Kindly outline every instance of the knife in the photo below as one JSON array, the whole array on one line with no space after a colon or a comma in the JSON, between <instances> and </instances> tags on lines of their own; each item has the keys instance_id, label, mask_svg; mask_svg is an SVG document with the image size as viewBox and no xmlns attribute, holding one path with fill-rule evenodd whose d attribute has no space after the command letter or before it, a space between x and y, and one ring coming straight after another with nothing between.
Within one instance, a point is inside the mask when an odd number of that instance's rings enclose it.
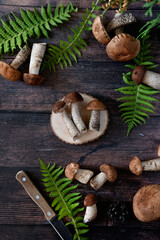
<instances>
[{"instance_id":1,"label":"knife","mask_svg":"<svg viewBox=\"0 0 160 240\"><path fill-rule=\"evenodd\" d=\"M19 171L16 175L16 179L20 182L25 189L28 194L35 203L40 207L44 214L46 218L54 229L62 240L73 240L73 237L68 229L61 220L58 220L58 217L53 210L46 201L42 195L30 179L27 174L23 171Z\"/></svg>"}]
</instances>

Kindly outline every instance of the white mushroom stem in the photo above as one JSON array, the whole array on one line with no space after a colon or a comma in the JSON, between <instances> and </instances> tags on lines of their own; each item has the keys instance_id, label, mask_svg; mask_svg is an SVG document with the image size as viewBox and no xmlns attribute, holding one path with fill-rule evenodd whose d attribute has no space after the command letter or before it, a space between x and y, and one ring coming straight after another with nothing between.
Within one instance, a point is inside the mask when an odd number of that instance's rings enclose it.
<instances>
[{"instance_id":1,"label":"white mushroom stem","mask_svg":"<svg viewBox=\"0 0 160 240\"><path fill-rule=\"evenodd\" d=\"M65 109L63 109L62 113L62 117L65 123L68 130L74 141L80 136L80 134L78 130L71 119L68 115Z\"/></svg>"},{"instance_id":2,"label":"white mushroom stem","mask_svg":"<svg viewBox=\"0 0 160 240\"><path fill-rule=\"evenodd\" d=\"M99 131L100 127L100 110L92 110L91 113L91 115L89 123L89 128L90 130Z\"/></svg>"},{"instance_id":3,"label":"white mushroom stem","mask_svg":"<svg viewBox=\"0 0 160 240\"><path fill-rule=\"evenodd\" d=\"M83 222L84 220L84 223L87 223L92 221L96 218L97 214L97 208L96 204L95 204L91 206L87 206L86 209L84 218Z\"/></svg>"},{"instance_id":4,"label":"white mushroom stem","mask_svg":"<svg viewBox=\"0 0 160 240\"><path fill-rule=\"evenodd\" d=\"M46 50L46 43L34 43L32 49L31 56L30 60L29 73L32 74L38 75L39 73L40 68L44 55L44 54Z\"/></svg>"},{"instance_id":5,"label":"white mushroom stem","mask_svg":"<svg viewBox=\"0 0 160 240\"><path fill-rule=\"evenodd\" d=\"M26 44L19 52L16 56L16 57L10 65L11 66L15 69L17 69L26 61L29 56L31 52L31 50Z\"/></svg>"},{"instance_id":6,"label":"white mushroom stem","mask_svg":"<svg viewBox=\"0 0 160 240\"><path fill-rule=\"evenodd\" d=\"M141 162L143 170L146 171L160 171L160 158L156 159L150 160L149 161L145 161Z\"/></svg>"},{"instance_id":7,"label":"white mushroom stem","mask_svg":"<svg viewBox=\"0 0 160 240\"><path fill-rule=\"evenodd\" d=\"M80 132L80 133L84 133L87 132L87 128L84 123L81 117L79 110L79 104L78 102L76 103L72 103L71 106L71 114L73 121Z\"/></svg>"},{"instance_id":8,"label":"white mushroom stem","mask_svg":"<svg viewBox=\"0 0 160 240\"><path fill-rule=\"evenodd\" d=\"M77 174L76 172L75 179L76 179L80 182L84 184L87 184L89 180L90 180L94 173L92 171L84 169L78 169Z\"/></svg>"},{"instance_id":9,"label":"white mushroom stem","mask_svg":"<svg viewBox=\"0 0 160 240\"><path fill-rule=\"evenodd\" d=\"M146 70L145 74L143 78L143 81L142 82L147 85L153 87L155 89L160 90L160 74L150 71Z\"/></svg>"},{"instance_id":10,"label":"white mushroom stem","mask_svg":"<svg viewBox=\"0 0 160 240\"><path fill-rule=\"evenodd\" d=\"M107 177L105 173L104 172L100 172L99 174L92 179L91 178L90 185L96 190L97 190L102 187L105 182L107 181Z\"/></svg>"},{"instance_id":11,"label":"white mushroom stem","mask_svg":"<svg viewBox=\"0 0 160 240\"><path fill-rule=\"evenodd\" d=\"M123 31L124 27L122 26L120 27L119 27L114 30L116 36L117 35L123 33ZM121 13L116 13L114 19L115 17L115 22L117 18L118 20L119 16L123 16L122 15Z\"/></svg>"}]
</instances>

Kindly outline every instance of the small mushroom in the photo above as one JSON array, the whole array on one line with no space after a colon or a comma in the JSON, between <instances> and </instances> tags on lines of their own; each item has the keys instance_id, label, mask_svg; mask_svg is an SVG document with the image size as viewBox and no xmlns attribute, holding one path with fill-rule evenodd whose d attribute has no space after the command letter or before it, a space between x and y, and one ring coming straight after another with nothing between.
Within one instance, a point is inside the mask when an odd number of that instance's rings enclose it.
<instances>
[{"instance_id":1,"label":"small mushroom","mask_svg":"<svg viewBox=\"0 0 160 240\"><path fill-rule=\"evenodd\" d=\"M84 217L84 223L87 223L92 221L95 220L96 216L97 218L97 208L96 204L97 200L95 195L93 194L89 194L85 197L84 201L84 205L86 208L85 214Z\"/></svg>"},{"instance_id":2,"label":"small mushroom","mask_svg":"<svg viewBox=\"0 0 160 240\"><path fill-rule=\"evenodd\" d=\"M96 190L97 190L102 187L103 184L108 180L110 182L114 182L117 178L117 172L116 170L112 165L108 164L104 164L100 166L100 170L101 172L96 176L92 179L90 181L90 185Z\"/></svg>"},{"instance_id":3,"label":"small mushroom","mask_svg":"<svg viewBox=\"0 0 160 240\"><path fill-rule=\"evenodd\" d=\"M62 117L65 124L68 130L74 141L80 136L80 134L78 130L74 124L72 120L68 115L65 109L65 105L66 105L64 101L60 101L56 103L55 103L53 107L53 112L57 114L59 113L62 114Z\"/></svg>"},{"instance_id":4,"label":"small mushroom","mask_svg":"<svg viewBox=\"0 0 160 240\"><path fill-rule=\"evenodd\" d=\"M17 69L26 61L29 56L31 51L29 47L25 45L19 52L16 56L16 57L10 65L2 61L0 61L0 74L6 79L12 81L19 81L21 78L21 71L20 73Z\"/></svg>"},{"instance_id":5,"label":"small mushroom","mask_svg":"<svg viewBox=\"0 0 160 240\"><path fill-rule=\"evenodd\" d=\"M92 30L93 34L97 41L101 43L102 44L103 44L107 45L110 41L111 39L108 34L104 26L103 20L101 16L97 16L93 22L92 26Z\"/></svg>"},{"instance_id":6,"label":"small mushroom","mask_svg":"<svg viewBox=\"0 0 160 240\"><path fill-rule=\"evenodd\" d=\"M44 79L44 77L39 75L40 68L46 49L46 43L34 43L32 49L29 68L29 73L25 73L23 74L23 78L24 82L30 85L35 86L41 84Z\"/></svg>"},{"instance_id":7,"label":"small mushroom","mask_svg":"<svg viewBox=\"0 0 160 240\"><path fill-rule=\"evenodd\" d=\"M68 164L65 170L65 175L68 179L73 180L74 178L80 182L84 184L87 184L89 180L90 180L94 173L92 171L85 169L80 169L80 168L79 164L75 163L71 163L69 164Z\"/></svg>"},{"instance_id":8,"label":"small mushroom","mask_svg":"<svg viewBox=\"0 0 160 240\"><path fill-rule=\"evenodd\" d=\"M112 60L121 62L128 61L136 57L138 54L140 50L140 41L134 37L130 35L125 33L121 33L116 36L110 41L106 47L106 52L109 58L113 59Z\"/></svg>"},{"instance_id":9,"label":"small mushroom","mask_svg":"<svg viewBox=\"0 0 160 240\"><path fill-rule=\"evenodd\" d=\"M133 211L138 220L139 220L143 222L148 222L155 221L160 218L160 185L156 184L151 184L153 185L148 185L144 186L140 189L138 191L135 195L133 199Z\"/></svg>"},{"instance_id":10,"label":"small mushroom","mask_svg":"<svg viewBox=\"0 0 160 240\"><path fill-rule=\"evenodd\" d=\"M96 99L90 102L89 103L87 106L87 110L91 110L91 115L89 123L89 128L90 130L99 131L100 129L100 111L102 111L106 110L106 109L105 105L101 102L98 100Z\"/></svg>"},{"instance_id":11,"label":"small mushroom","mask_svg":"<svg viewBox=\"0 0 160 240\"><path fill-rule=\"evenodd\" d=\"M160 90L160 74L147 70L146 71L146 67L142 65L135 67L134 70L132 72L132 80L138 85L142 83L143 83L154 88L155 89Z\"/></svg>"},{"instance_id":12,"label":"small mushroom","mask_svg":"<svg viewBox=\"0 0 160 240\"><path fill-rule=\"evenodd\" d=\"M129 165L129 167L130 171L136 175L141 175L142 173L142 171L160 171L160 158L150 160L141 162L141 161L138 157L134 157L131 161Z\"/></svg>"},{"instance_id":13,"label":"small mushroom","mask_svg":"<svg viewBox=\"0 0 160 240\"><path fill-rule=\"evenodd\" d=\"M77 92L72 92L68 94L67 94L64 99L64 101L66 104L70 104L71 106L71 114L73 121L80 133L84 133L87 132L87 128L84 123L81 117L79 109L79 102L82 102L83 100L82 96Z\"/></svg>"}]
</instances>

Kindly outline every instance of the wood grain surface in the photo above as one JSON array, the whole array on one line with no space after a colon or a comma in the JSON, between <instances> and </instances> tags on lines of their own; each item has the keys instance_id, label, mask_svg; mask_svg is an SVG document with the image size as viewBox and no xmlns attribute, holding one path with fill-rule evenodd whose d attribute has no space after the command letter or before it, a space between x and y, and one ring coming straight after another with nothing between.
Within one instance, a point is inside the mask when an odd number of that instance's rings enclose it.
<instances>
[{"instance_id":1,"label":"wood grain surface","mask_svg":"<svg viewBox=\"0 0 160 240\"><path fill-rule=\"evenodd\" d=\"M51 204L51 200L45 192L41 181L39 157L48 162L55 163L64 167L72 161L80 163L83 168L88 168L98 173L100 164L109 163L117 167L118 175L118 180L114 183L107 183L96 193L98 198L98 215L97 220L90 225L89 239L98 240L103 240L107 239L118 240L124 239L129 240L138 240L142 239L153 240L160 240L160 220L152 223L141 223L131 214L127 222L118 225L114 227L107 227L106 218L106 210L109 203L113 201L125 201L132 213L132 199L137 190L144 185L154 183L160 183L160 172L146 172L141 176L135 176L128 171L128 164L132 157L137 155L143 160L148 160L157 157L157 148L160 143L160 102L155 102L156 114L152 115L145 125L139 126L131 132L129 137L126 136L126 127L122 122L119 116L117 98L121 96L114 89L124 86L122 78L122 72L128 72L123 63L117 63L110 60L105 53L105 47L98 43L94 38L91 33L86 33L84 37L88 44L87 50L83 52L82 58L76 63L64 70L57 68L57 72L50 72L46 69L42 74L46 77L42 85L35 87L28 86L21 82L12 83L0 77L0 190L0 240L32 240L59 239L53 229L46 221L42 212L32 200L28 196L23 188L15 178L16 173L21 170L25 170L29 176ZM78 91L93 95L103 101L109 111L110 117L110 123L106 134L94 142L80 146L69 145L62 142L54 136L50 126L50 115L53 105L57 100L70 91ZM61 39L66 40L69 33L69 29L80 22L85 8L91 6L91 1L85 0L72 0L73 5L79 7L79 13L73 14L69 23L66 23L56 29L52 27L52 32L49 39L34 39L28 41L31 47L33 42L45 42L57 45ZM38 9L49 2L54 9L56 5L62 3L65 5L70 1L62 0L55 0L51 1L45 0L0 0L0 17L5 16L11 11L15 12L19 15L19 8L33 10L34 5ZM150 17L144 15L145 11L142 7L143 2L133 4L129 7L129 11L133 13L138 20L138 24L128 27L127 32L136 35L138 30ZM156 64L160 64L160 49L159 45L160 35L160 31L154 31L151 35L151 53ZM89 193L94 193L94 190L88 185L79 184L78 190L84 196ZM23 72L28 72L29 60L19 69ZM4 61L10 63L15 55L10 56L4 56ZM109 11L106 18L110 19L114 16L114 11ZM154 6L153 17L159 12L159 8ZM160 96L158 93L155 97L160 100ZM160 67L154 70L160 73Z\"/></svg>"}]
</instances>

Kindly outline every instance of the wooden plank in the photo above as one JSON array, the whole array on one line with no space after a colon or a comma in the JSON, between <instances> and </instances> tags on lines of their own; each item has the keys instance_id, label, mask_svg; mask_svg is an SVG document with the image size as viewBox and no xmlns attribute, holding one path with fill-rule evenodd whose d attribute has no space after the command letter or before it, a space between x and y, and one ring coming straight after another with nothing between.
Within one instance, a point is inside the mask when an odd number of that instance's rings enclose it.
<instances>
[{"instance_id":1,"label":"wooden plank","mask_svg":"<svg viewBox=\"0 0 160 240\"><path fill-rule=\"evenodd\" d=\"M160 117L153 116L148 120L147 125L139 126L132 131L129 137L126 136L126 127L122 122L118 116L110 116L110 121L108 129L104 135L96 141L91 143L80 146L71 145L64 143L55 136L52 132L49 121L50 114L22 113L21 114L15 113L0 113L0 127L1 131L0 138L1 159L0 166L10 167L10 166L14 167L18 166L21 167L30 166L35 167L39 166L38 157L60 164L63 166L72 161L80 162L83 166L88 167L98 168L101 163L106 162L110 163L120 168L128 168L128 164L133 156L138 155L143 160L151 159L157 156L157 151L159 140ZM141 144L143 140L145 144Z\"/></svg>"},{"instance_id":2,"label":"wooden plank","mask_svg":"<svg viewBox=\"0 0 160 240\"><path fill-rule=\"evenodd\" d=\"M98 227L98 228L94 226L95 227L90 227L89 238L90 239L94 240L98 239L103 240L109 239L116 240L137 240L141 239L154 240L159 240L159 236L160 232L159 230L155 230L145 229L144 230L137 228L132 229L130 228L111 228L104 226L106 227ZM19 227L15 226L11 226L7 227L7 226L0 227L0 236L2 240L36 240L34 239L43 240L53 239L56 240L60 240L57 236L52 228L52 227L47 224L42 226L37 225L31 226L23 226Z\"/></svg>"},{"instance_id":3,"label":"wooden plank","mask_svg":"<svg viewBox=\"0 0 160 240\"><path fill-rule=\"evenodd\" d=\"M42 74L45 75L45 80L42 85L35 87L29 86L22 82L11 82L7 80L0 78L0 111L26 111L47 112L51 112L53 104L58 100L71 91L78 91L86 93L97 97L105 103L107 107L111 114L116 115L118 114L118 106L117 99L123 95L114 90L125 85L122 79L122 73L128 71L128 69L124 67L122 63L118 64L114 63L90 62L79 62L76 66L70 67L65 70L59 70L54 73L47 72ZM160 113L160 106L159 102L153 104L156 106L156 114ZM158 99L160 99L158 94L154 96ZM110 71L106 70L110 68Z\"/></svg>"}]
</instances>

